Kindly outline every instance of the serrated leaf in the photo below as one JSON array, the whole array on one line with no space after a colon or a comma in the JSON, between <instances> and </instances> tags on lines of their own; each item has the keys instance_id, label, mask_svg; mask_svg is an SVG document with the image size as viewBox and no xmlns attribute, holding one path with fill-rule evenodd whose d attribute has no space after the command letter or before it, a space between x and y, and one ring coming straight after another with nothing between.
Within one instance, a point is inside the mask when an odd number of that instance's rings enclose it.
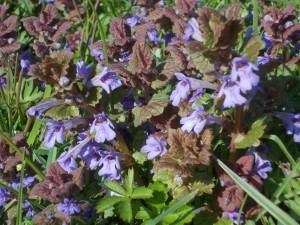
<instances>
[{"instance_id":1,"label":"serrated leaf","mask_svg":"<svg viewBox=\"0 0 300 225\"><path fill-rule=\"evenodd\" d=\"M212 225L232 225L232 220L228 219L218 219L218 221Z\"/></svg>"},{"instance_id":2,"label":"serrated leaf","mask_svg":"<svg viewBox=\"0 0 300 225\"><path fill-rule=\"evenodd\" d=\"M75 106L65 105L61 105L52 108L47 111L46 110L45 116L47 116L53 119L54 120L62 120L67 119L71 117L78 117L79 115L79 108Z\"/></svg>"},{"instance_id":3,"label":"serrated leaf","mask_svg":"<svg viewBox=\"0 0 300 225\"><path fill-rule=\"evenodd\" d=\"M107 196L105 197L99 201L96 207L96 211L99 212L103 212L108 209L115 205L116 204L124 200L124 198L123 197L115 196Z\"/></svg>"},{"instance_id":4,"label":"serrated leaf","mask_svg":"<svg viewBox=\"0 0 300 225\"><path fill-rule=\"evenodd\" d=\"M128 175L126 176L124 184L128 195L131 196L133 191L134 179L134 171L133 169L129 169L128 171Z\"/></svg>"},{"instance_id":5,"label":"serrated leaf","mask_svg":"<svg viewBox=\"0 0 300 225\"><path fill-rule=\"evenodd\" d=\"M153 212L145 207L141 207L137 213L136 212L135 218L138 219L145 221L146 221L154 217L155 216L156 216Z\"/></svg>"},{"instance_id":6,"label":"serrated leaf","mask_svg":"<svg viewBox=\"0 0 300 225\"><path fill-rule=\"evenodd\" d=\"M210 62L210 59L205 57L202 52L205 50L201 44L197 42L190 42L192 43L188 43L184 46L186 47L185 50L188 55L189 55L190 59L191 62L195 65L196 69L200 71L201 73L206 74L213 72L215 69L214 67L214 63Z\"/></svg>"},{"instance_id":7,"label":"serrated leaf","mask_svg":"<svg viewBox=\"0 0 300 225\"><path fill-rule=\"evenodd\" d=\"M151 189L144 187L139 187L135 189L134 188L131 198L136 199L147 199L152 197L153 195L153 191Z\"/></svg>"},{"instance_id":8,"label":"serrated leaf","mask_svg":"<svg viewBox=\"0 0 300 225\"><path fill-rule=\"evenodd\" d=\"M132 112L134 116L134 126L136 127L140 125L144 122L151 118L153 116L157 116L163 113L165 107L168 105L169 101L169 95L164 92L160 92L158 93L153 95L153 96L146 106L138 107L133 108Z\"/></svg>"},{"instance_id":9,"label":"serrated leaf","mask_svg":"<svg viewBox=\"0 0 300 225\"><path fill-rule=\"evenodd\" d=\"M94 106L99 103L100 100L102 96L102 88L96 87L92 87L92 89L91 87L87 93L87 95L85 101L88 104Z\"/></svg>"},{"instance_id":10,"label":"serrated leaf","mask_svg":"<svg viewBox=\"0 0 300 225\"><path fill-rule=\"evenodd\" d=\"M125 222L131 223L129 222L131 222L133 218L133 214L131 204L130 199L125 199L127 200L121 201L118 205L118 211L120 218Z\"/></svg>"},{"instance_id":11,"label":"serrated leaf","mask_svg":"<svg viewBox=\"0 0 300 225\"><path fill-rule=\"evenodd\" d=\"M126 190L118 183L114 180L110 180L106 182L105 181L104 186L110 190L119 194L123 196L127 196Z\"/></svg>"},{"instance_id":12,"label":"serrated leaf","mask_svg":"<svg viewBox=\"0 0 300 225\"><path fill-rule=\"evenodd\" d=\"M264 49L265 47L265 42L261 40L261 36L259 35L255 35L250 38L249 39L246 44L242 52L242 55L246 54L246 56L247 60L252 61L253 61L256 56L258 56L260 50Z\"/></svg>"},{"instance_id":13,"label":"serrated leaf","mask_svg":"<svg viewBox=\"0 0 300 225\"><path fill-rule=\"evenodd\" d=\"M146 154L142 152L134 152L132 156L134 159L136 163L141 164L142 164L147 161L147 154Z\"/></svg>"},{"instance_id":14,"label":"serrated leaf","mask_svg":"<svg viewBox=\"0 0 300 225\"><path fill-rule=\"evenodd\" d=\"M157 212L161 212L160 211L165 205L166 200L167 202L168 196L168 188L163 184L159 182L153 182L155 183L151 183L148 187L152 190L153 190L153 197L147 200L147 204L151 207L157 210Z\"/></svg>"},{"instance_id":15,"label":"serrated leaf","mask_svg":"<svg viewBox=\"0 0 300 225\"><path fill-rule=\"evenodd\" d=\"M265 116L257 120L252 124L251 128L248 132L247 134L239 134L235 137L234 142L236 148L247 148L253 146L258 146L260 143L259 138L260 138L264 135L264 131L267 126L267 124L270 120L271 119L267 116Z\"/></svg>"}]
</instances>

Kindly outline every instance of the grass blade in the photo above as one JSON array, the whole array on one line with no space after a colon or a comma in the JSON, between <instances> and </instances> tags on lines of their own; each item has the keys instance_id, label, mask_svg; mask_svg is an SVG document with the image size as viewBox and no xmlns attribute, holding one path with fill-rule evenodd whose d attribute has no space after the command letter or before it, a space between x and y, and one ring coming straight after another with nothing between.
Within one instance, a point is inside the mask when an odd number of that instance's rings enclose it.
<instances>
[{"instance_id":1,"label":"grass blade","mask_svg":"<svg viewBox=\"0 0 300 225\"><path fill-rule=\"evenodd\" d=\"M282 224L297 225L299 225L296 221L285 212L273 203L263 195L241 178L229 168L220 160L216 159L217 163L243 190L260 205Z\"/></svg>"},{"instance_id":2,"label":"grass blade","mask_svg":"<svg viewBox=\"0 0 300 225\"><path fill-rule=\"evenodd\" d=\"M26 165L25 158L25 150L22 155L22 165L20 179L20 185L18 195L17 213L16 222L17 225L22 225L22 210L23 194L24 173L25 163Z\"/></svg>"},{"instance_id":3,"label":"grass blade","mask_svg":"<svg viewBox=\"0 0 300 225\"><path fill-rule=\"evenodd\" d=\"M171 213L172 213L184 205L195 197L198 192L197 190L189 194L183 198L171 207L162 213L154 219L148 223L146 224L149 225L155 225L160 222L163 218Z\"/></svg>"},{"instance_id":4,"label":"grass blade","mask_svg":"<svg viewBox=\"0 0 300 225\"><path fill-rule=\"evenodd\" d=\"M263 138L271 140L275 142L282 151L293 166L296 166L296 163L293 158L290 154L288 150L287 150L285 146L278 136L274 135L265 135Z\"/></svg>"}]
</instances>

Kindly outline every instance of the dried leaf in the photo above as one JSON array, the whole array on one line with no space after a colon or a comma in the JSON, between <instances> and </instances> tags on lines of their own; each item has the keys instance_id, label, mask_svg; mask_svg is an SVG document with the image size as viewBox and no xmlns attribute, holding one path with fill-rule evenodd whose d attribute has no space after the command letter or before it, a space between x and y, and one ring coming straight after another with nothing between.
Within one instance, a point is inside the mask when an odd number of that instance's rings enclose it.
<instances>
[{"instance_id":1,"label":"dried leaf","mask_svg":"<svg viewBox=\"0 0 300 225\"><path fill-rule=\"evenodd\" d=\"M58 21L54 21L58 19L58 16L57 11L55 6L51 4L48 4L45 9L45 10L42 11L40 15L40 22L46 25L50 25L50 26L55 24Z\"/></svg>"}]
</instances>

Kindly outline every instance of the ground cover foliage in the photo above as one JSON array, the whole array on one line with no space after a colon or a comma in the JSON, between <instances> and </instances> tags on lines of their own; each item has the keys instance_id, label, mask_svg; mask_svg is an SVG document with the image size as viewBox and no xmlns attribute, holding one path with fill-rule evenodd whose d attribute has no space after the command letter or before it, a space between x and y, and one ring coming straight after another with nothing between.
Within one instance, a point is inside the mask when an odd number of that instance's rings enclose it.
<instances>
[{"instance_id":1,"label":"ground cover foliage","mask_svg":"<svg viewBox=\"0 0 300 225\"><path fill-rule=\"evenodd\" d=\"M198 224L216 225L231 224L297 224L300 220L300 151L300 103L299 50L300 42L299 3L295 1L249 1L143 0L129 1L26 0L22 1L4 1L0 8L0 210L1 224L40 224L44 225L65 224L159 224L163 225Z\"/></svg>"}]
</instances>

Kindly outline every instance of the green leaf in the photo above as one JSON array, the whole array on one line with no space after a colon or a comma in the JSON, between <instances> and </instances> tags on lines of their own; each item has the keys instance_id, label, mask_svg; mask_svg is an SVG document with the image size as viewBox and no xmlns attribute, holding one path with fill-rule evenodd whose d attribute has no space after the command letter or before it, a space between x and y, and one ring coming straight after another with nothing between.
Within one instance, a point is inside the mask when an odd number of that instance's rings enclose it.
<instances>
[{"instance_id":1,"label":"green leaf","mask_svg":"<svg viewBox=\"0 0 300 225\"><path fill-rule=\"evenodd\" d=\"M249 39L246 44L243 50L242 51L242 55L246 54L246 56L247 60L252 61L258 56L260 50L264 49L265 47L265 42L262 41L260 35L255 35L250 38Z\"/></svg>"},{"instance_id":2,"label":"green leaf","mask_svg":"<svg viewBox=\"0 0 300 225\"><path fill-rule=\"evenodd\" d=\"M118 211L120 218L124 221L129 223L131 222L133 218L133 214L131 204L130 199L125 199L127 200L121 201L118 205Z\"/></svg>"},{"instance_id":3,"label":"green leaf","mask_svg":"<svg viewBox=\"0 0 300 225\"><path fill-rule=\"evenodd\" d=\"M133 191L134 179L134 171L132 168L128 170L128 174L125 178L125 180L124 184L128 195L131 196Z\"/></svg>"},{"instance_id":4,"label":"green leaf","mask_svg":"<svg viewBox=\"0 0 300 225\"><path fill-rule=\"evenodd\" d=\"M127 196L126 190L117 182L114 180L110 180L104 183L105 188L106 187L110 190L119 194L123 196Z\"/></svg>"},{"instance_id":5,"label":"green leaf","mask_svg":"<svg viewBox=\"0 0 300 225\"><path fill-rule=\"evenodd\" d=\"M90 88L85 97L86 97L85 102L90 105L94 106L99 103L99 102L102 97L102 88L97 87L94 87Z\"/></svg>"},{"instance_id":6,"label":"green leaf","mask_svg":"<svg viewBox=\"0 0 300 225\"><path fill-rule=\"evenodd\" d=\"M164 110L164 108L168 105L169 101L169 95L164 92L160 92L158 93L153 95L153 96L146 106L138 107L133 108L132 112L134 116L134 126L136 127L140 125L148 119L149 119L153 116L157 116L162 114Z\"/></svg>"},{"instance_id":7,"label":"green leaf","mask_svg":"<svg viewBox=\"0 0 300 225\"><path fill-rule=\"evenodd\" d=\"M116 204L124 200L125 198L117 196L107 196L102 199L100 199L96 207L96 211L99 212L103 212L110 208Z\"/></svg>"},{"instance_id":8,"label":"green leaf","mask_svg":"<svg viewBox=\"0 0 300 225\"><path fill-rule=\"evenodd\" d=\"M181 207L173 213L168 215L163 218L162 222L165 222L166 224L175 225L181 225L190 223L195 216L194 210L192 206L186 205L185 205ZM174 202L171 202L171 206L173 203Z\"/></svg>"},{"instance_id":9,"label":"green leaf","mask_svg":"<svg viewBox=\"0 0 300 225\"><path fill-rule=\"evenodd\" d=\"M200 71L201 73L206 74L210 73L214 71L215 71L214 63L210 61L210 59L205 57L202 52L204 51L203 46L200 45L199 42L193 43L193 42L191 43L186 45L186 49L187 53L190 57L191 62L195 65L196 69Z\"/></svg>"},{"instance_id":10,"label":"green leaf","mask_svg":"<svg viewBox=\"0 0 300 225\"><path fill-rule=\"evenodd\" d=\"M151 207L155 209L156 209L157 212L161 212L160 211L165 205L166 200L167 202L168 196L168 188L163 184L159 182L150 183L148 187L152 190L153 190L153 197L147 200L147 204Z\"/></svg>"},{"instance_id":11,"label":"green leaf","mask_svg":"<svg viewBox=\"0 0 300 225\"><path fill-rule=\"evenodd\" d=\"M234 140L235 147L238 148L247 148L253 146L258 146L260 143L259 138L260 138L264 135L264 131L267 126L267 124L270 120L271 119L267 116L265 116L255 121L252 125L250 129L247 134L237 134L237 135Z\"/></svg>"},{"instance_id":12,"label":"green leaf","mask_svg":"<svg viewBox=\"0 0 300 225\"><path fill-rule=\"evenodd\" d=\"M142 164L147 161L147 154L146 154L142 152L136 151L138 152L134 152L132 156L134 159L136 163L141 164Z\"/></svg>"},{"instance_id":13,"label":"green leaf","mask_svg":"<svg viewBox=\"0 0 300 225\"><path fill-rule=\"evenodd\" d=\"M67 119L71 117L78 117L79 115L79 108L75 106L71 105L61 105L52 108L46 111L45 115L53 119L54 120L62 120Z\"/></svg>"},{"instance_id":14,"label":"green leaf","mask_svg":"<svg viewBox=\"0 0 300 225\"><path fill-rule=\"evenodd\" d=\"M217 159L217 163L244 191L254 200L265 209L275 218L282 224L297 225L299 224L291 217L288 214L278 207L272 202L259 192L253 187L240 177L224 164L221 160Z\"/></svg>"},{"instance_id":15,"label":"green leaf","mask_svg":"<svg viewBox=\"0 0 300 225\"><path fill-rule=\"evenodd\" d=\"M156 215L150 210L145 207L140 207L139 211L136 213L135 218L138 219L145 221L149 220L150 219L155 217Z\"/></svg>"},{"instance_id":16,"label":"green leaf","mask_svg":"<svg viewBox=\"0 0 300 225\"><path fill-rule=\"evenodd\" d=\"M178 209L183 206L188 202L194 198L197 194L197 191L194 191L183 198L171 207L162 213L154 219L148 223L146 224L149 225L155 225L160 222L163 218L170 214L174 212Z\"/></svg>"},{"instance_id":17,"label":"green leaf","mask_svg":"<svg viewBox=\"0 0 300 225\"><path fill-rule=\"evenodd\" d=\"M212 225L232 225L232 220L228 219L218 219L218 221Z\"/></svg>"},{"instance_id":18,"label":"green leaf","mask_svg":"<svg viewBox=\"0 0 300 225\"><path fill-rule=\"evenodd\" d=\"M132 194L131 197L131 198L136 199L147 199L152 197L153 195L153 191L151 189L144 187L139 187L135 189L134 189Z\"/></svg>"}]
</instances>

